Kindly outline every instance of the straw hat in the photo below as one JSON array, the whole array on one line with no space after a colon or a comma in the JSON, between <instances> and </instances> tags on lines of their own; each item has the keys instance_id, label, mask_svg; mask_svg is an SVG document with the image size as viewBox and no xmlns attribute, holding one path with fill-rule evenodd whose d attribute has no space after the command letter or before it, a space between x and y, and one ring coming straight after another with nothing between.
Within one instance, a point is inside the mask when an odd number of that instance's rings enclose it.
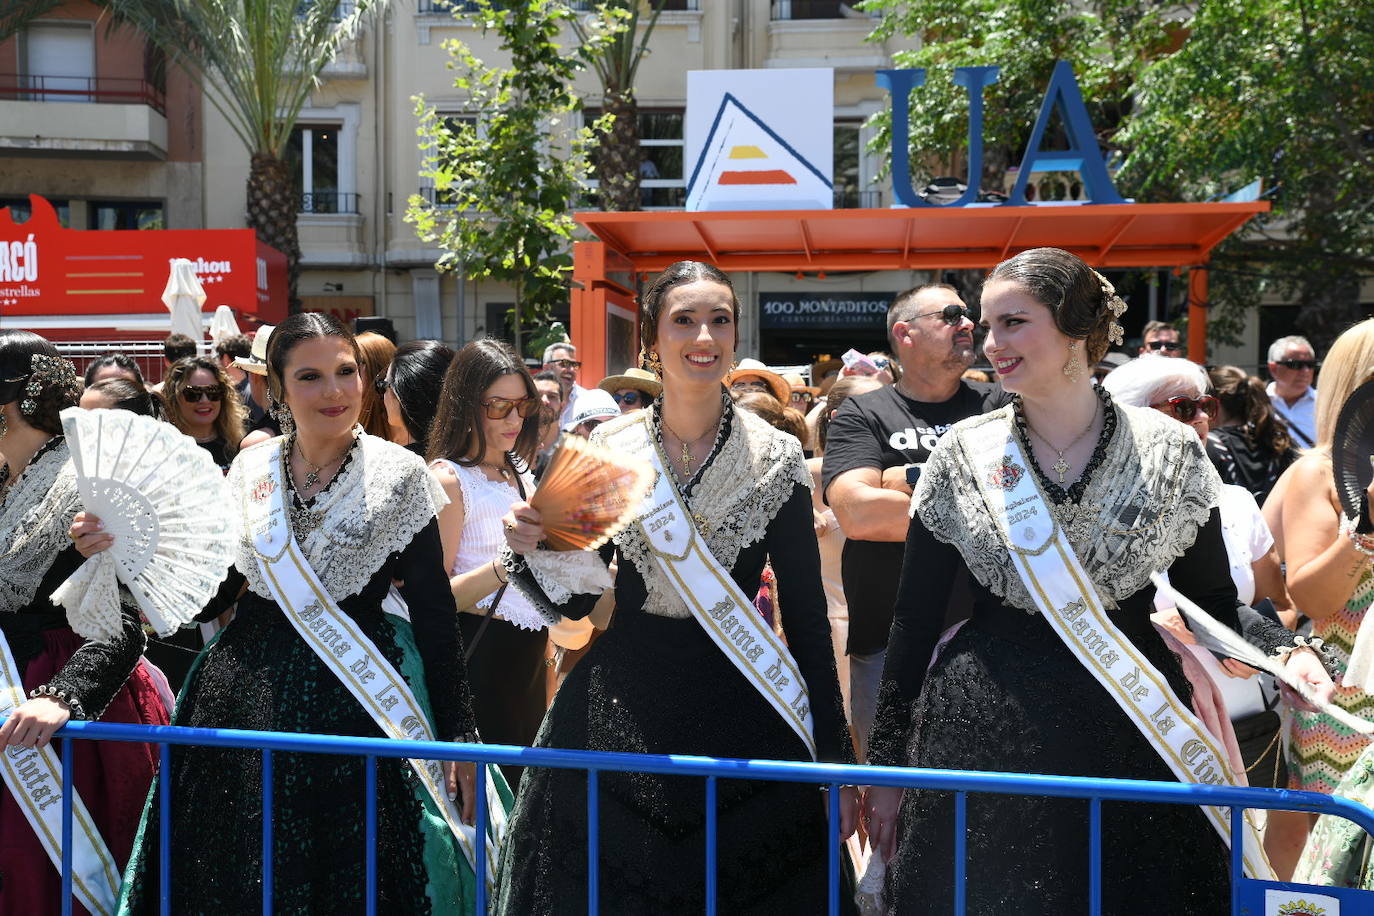
<instances>
[{"instance_id":1,"label":"straw hat","mask_svg":"<svg viewBox=\"0 0 1374 916\"><path fill-rule=\"evenodd\" d=\"M621 374L606 377L599 382L597 387L604 391L613 395L617 391L623 389L633 389L644 393L651 399L658 397L662 390L662 383L652 372L639 368L628 368Z\"/></svg>"},{"instance_id":2,"label":"straw hat","mask_svg":"<svg viewBox=\"0 0 1374 916\"><path fill-rule=\"evenodd\" d=\"M266 359L268 343L271 335L274 330L274 326L264 324L259 327L255 333L251 346L251 355L247 358L237 358L233 361L233 365L241 370L265 377L268 373Z\"/></svg>"},{"instance_id":3,"label":"straw hat","mask_svg":"<svg viewBox=\"0 0 1374 916\"><path fill-rule=\"evenodd\" d=\"M736 381L747 378L757 378L764 382L772 395L785 405L790 401L791 387L781 376L771 370L763 363L754 359L745 359L740 361L736 369L729 373L726 378L726 386L732 386Z\"/></svg>"},{"instance_id":4,"label":"straw hat","mask_svg":"<svg viewBox=\"0 0 1374 916\"><path fill-rule=\"evenodd\" d=\"M781 376L788 384L793 391L805 391L814 396L819 396L819 388L811 385L807 385L803 377L798 373L786 373Z\"/></svg>"}]
</instances>

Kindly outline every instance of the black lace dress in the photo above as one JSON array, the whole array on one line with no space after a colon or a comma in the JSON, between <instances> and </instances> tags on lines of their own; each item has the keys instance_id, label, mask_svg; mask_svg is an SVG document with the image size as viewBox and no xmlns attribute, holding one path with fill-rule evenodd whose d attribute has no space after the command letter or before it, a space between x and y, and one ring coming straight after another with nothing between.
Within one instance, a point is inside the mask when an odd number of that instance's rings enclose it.
<instances>
[{"instance_id":1,"label":"black lace dress","mask_svg":"<svg viewBox=\"0 0 1374 916\"><path fill-rule=\"evenodd\" d=\"M536 746L640 753L704 755L735 758L810 759L806 747L713 642L694 618L662 616L652 610L666 599L648 588L641 570L623 552L619 554L614 625L596 641L560 687L540 731ZM701 913L705 906L705 790L702 778L606 772L599 775L599 878L603 911L624 914ZM817 786L722 779L718 784L718 905L721 913L817 914L825 909L829 826ZM852 763L852 748L845 727L821 585L809 490L799 481L788 486L760 541L741 546L729 573L746 595L756 594L765 560L771 557L780 587L780 609L789 647L809 687L820 759ZM583 771L528 768L511 818L501 861L497 912L514 916L585 913L587 909L587 780ZM712 470L732 434L758 433L762 420L730 410L712 454L683 494L696 512L699 488L717 485ZM585 617L596 599L582 594L555 609L568 617ZM515 582L538 602L543 594L528 572L517 572Z\"/></svg>"},{"instance_id":2,"label":"black lace dress","mask_svg":"<svg viewBox=\"0 0 1374 916\"><path fill-rule=\"evenodd\" d=\"M943 610L956 573L969 566L956 546L936 538L918 513L912 519L870 751L871 764L1172 781L1177 777L1041 615L1010 605L972 575L973 614L930 663L943 623ZM1089 880L1088 801L972 794L967 799L967 901L969 914L1066 914L1087 912ZM1227 847L1200 811L1190 807L1105 801L1102 814L1103 912L1113 914L1185 913L1196 916L1231 912ZM887 901L892 913L936 914L953 912L954 800L952 793L920 790L905 793L898 826L899 849L888 867ZM1169 571L1172 584L1224 623L1242 629L1216 509ZM1193 695L1179 663L1150 623L1153 588L1148 586L1119 601L1108 616L1163 675L1183 703ZM1056 504L1079 501L1093 475L1101 472L1106 449L1123 417L1109 406L1101 440L1081 480L1066 491L1048 480L1022 437L1022 446L1047 497ZM1249 639L1271 649L1288 640L1247 615L1246 624L1264 628L1263 634L1246 631Z\"/></svg>"},{"instance_id":3,"label":"black lace dress","mask_svg":"<svg viewBox=\"0 0 1374 916\"><path fill-rule=\"evenodd\" d=\"M275 601L250 589L238 598L235 619L217 635L193 666L173 718L173 725L384 737L373 719L298 634ZM172 751L172 913L256 913L262 908L262 756L258 751L179 746ZM277 752L273 758L273 901L277 913L362 913L365 884L365 762L360 757ZM386 557L359 592L337 602L408 683L441 740L471 739L475 728L452 597L444 571L437 522L432 518L402 549ZM378 909L395 914L471 912L474 888L466 861L405 760L377 759ZM134 858L126 872L122 913L152 913L159 907L157 790L150 795ZM211 619L238 595L246 579L235 567L202 618ZM396 580L409 607L410 623L382 611L382 601ZM318 500L346 476L347 462ZM425 475L423 462L387 445L414 464ZM348 462L362 460L355 449Z\"/></svg>"}]
</instances>

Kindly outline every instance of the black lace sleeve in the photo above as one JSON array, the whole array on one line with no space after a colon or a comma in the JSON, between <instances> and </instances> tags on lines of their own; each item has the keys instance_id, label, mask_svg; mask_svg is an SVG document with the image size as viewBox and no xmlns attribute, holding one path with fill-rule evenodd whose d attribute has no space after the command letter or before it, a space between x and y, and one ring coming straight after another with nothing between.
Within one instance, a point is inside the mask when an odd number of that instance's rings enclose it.
<instances>
[{"instance_id":1,"label":"black lace sleeve","mask_svg":"<svg viewBox=\"0 0 1374 916\"><path fill-rule=\"evenodd\" d=\"M145 648L146 640L139 611L131 596L121 590L121 628L118 636L110 640L88 640L78 649L49 682L33 691L33 695L55 695L67 700L72 709L73 718L93 720L99 719L112 700L129 678Z\"/></svg>"},{"instance_id":2,"label":"black lace sleeve","mask_svg":"<svg viewBox=\"0 0 1374 916\"><path fill-rule=\"evenodd\" d=\"M796 484L791 495L770 522L765 537L765 545L778 583L779 605L788 645L806 682L813 716L818 757L823 762L852 763L855 758L845 719L834 659L832 639L820 573L819 549L814 532L810 491L804 485Z\"/></svg>"},{"instance_id":3,"label":"black lace sleeve","mask_svg":"<svg viewBox=\"0 0 1374 916\"><path fill-rule=\"evenodd\" d=\"M400 554L397 565L397 578L403 582L400 591L408 606L414 635L425 670L425 682L431 705L436 735L441 741L475 737L476 725L455 603L444 568L442 544L436 519L432 519Z\"/></svg>"},{"instance_id":4,"label":"black lace sleeve","mask_svg":"<svg viewBox=\"0 0 1374 916\"><path fill-rule=\"evenodd\" d=\"M564 603L555 602L547 595L522 557L511 553L506 547L501 552L500 557L511 587L518 589L540 612L551 625L557 623L560 616L572 619L582 619L591 613L600 598L599 594L574 594ZM607 543L597 550L602 562L609 565L615 557L614 543Z\"/></svg>"},{"instance_id":5,"label":"black lace sleeve","mask_svg":"<svg viewBox=\"0 0 1374 916\"><path fill-rule=\"evenodd\" d=\"M913 516L909 527L894 613L869 746L868 764L888 766L905 766L912 708L920 693L931 657L944 625L946 609L957 572L964 567L964 562L956 547L937 541L917 514Z\"/></svg>"}]
</instances>

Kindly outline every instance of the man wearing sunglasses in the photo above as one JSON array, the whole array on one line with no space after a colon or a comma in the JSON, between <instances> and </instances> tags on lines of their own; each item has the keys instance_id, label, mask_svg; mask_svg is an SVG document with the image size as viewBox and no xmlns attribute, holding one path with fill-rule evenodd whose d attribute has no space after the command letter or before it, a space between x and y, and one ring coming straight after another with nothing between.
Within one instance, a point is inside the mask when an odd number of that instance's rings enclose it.
<instances>
[{"instance_id":1,"label":"man wearing sunglasses","mask_svg":"<svg viewBox=\"0 0 1374 916\"><path fill-rule=\"evenodd\" d=\"M1158 320L1149 322L1145 325L1142 335L1142 345L1139 349L1139 355L1154 354L1175 358L1185 358L1184 347L1179 331L1168 323Z\"/></svg>"},{"instance_id":2,"label":"man wearing sunglasses","mask_svg":"<svg viewBox=\"0 0 1374 916\"><path fill-rule=\"evenodd\" d=\"M852 718L862 760L872 722L903 559L912 482L942 436L955 422L1002 405L1005 397L999 386L962 380L962 374L975 359L975 317L954 288L940 284L909 290L896 297L886 315L890 349L902 371L899 381L848 399L830 420L822 470L823 493L847 539L842 552L841 574L849 615L848 641ZM952 622L968 617L967 589L956 589L945 617Z\"/></svg>"},{"instance_id":3,"label":"man wearing sunglasses","mask_svg":"<svg viewBox=\"0 0 1374 916\"><path fill-rule=\"evenodd\" d=\"M1276 411L1285 419L1299 446L1304 448L1311 447L1315 441L1315 410L1317 390L1312 386L1317 365L1314 348L1305 337L1293 335L1275 340L1269 347L1267 367L1273 381L1267 387L1267 392Z\"/></svg>"},{"instance_id":4,"label":"man wearing sunglasses","mask_svg":"<svg viewBox=\"0 0 1374 916\"><path fill-rule=\"evenodd\" d=\"M578 384L577 379L581 364L576 355L576 347L572 343L564 341L550 345L544 350L542 370L555 372L559 376L564 388L564 406L560 419L560 425L566 427L572 419L576 409L576 401L587 389Z\"/></svg>"}]
</instances>

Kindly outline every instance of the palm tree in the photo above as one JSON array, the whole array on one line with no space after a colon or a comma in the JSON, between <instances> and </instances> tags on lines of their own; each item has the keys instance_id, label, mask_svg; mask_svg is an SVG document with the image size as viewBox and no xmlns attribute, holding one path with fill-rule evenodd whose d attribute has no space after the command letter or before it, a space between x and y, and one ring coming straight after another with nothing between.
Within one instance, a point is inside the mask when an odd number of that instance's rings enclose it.
<instances>
[{"instance_id":1,"label":"palm tree","mask_svg":"<svg viewBox=\"0 0 1374 916\"><path fill-rule=\"evenodd\" d=\"M296 224L299 196L292 169L283 156L299 113L320 83L320 75L366 14L385 5L386 0L106 0L119 21L137 28L168 57L192 75L252 155L246 190L248 222L262 240L287 255L291 311L300 309L296 293L300 256Z\"/></svg>"},{"instance_id":2,"label":"palm tree","mask_svg":"<svg viewBox=\"0 0 1374 916\"><path fill-rule=\"evenodd\" d=\"M603 111L613 116L607 132L600 137L597 151L596 168L602 208L612 211L634 211L640 209L640 159L638 107L633 88L638 67L647 52L647 44L667 0L645 0L651 11L643 35L636 41L641 9L641 0L605 0L600 6L624 21L624 26L590 58L603 85ZM574 18L572 27L585 46L589 37L582 22Z\"/></svg>"}]
</instances>

